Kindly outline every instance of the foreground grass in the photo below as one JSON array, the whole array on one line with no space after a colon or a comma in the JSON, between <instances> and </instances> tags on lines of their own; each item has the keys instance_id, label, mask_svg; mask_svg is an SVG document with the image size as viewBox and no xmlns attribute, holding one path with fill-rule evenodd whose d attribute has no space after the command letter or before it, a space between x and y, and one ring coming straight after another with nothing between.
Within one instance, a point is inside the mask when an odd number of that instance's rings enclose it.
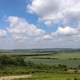
<instances>
[{"instance_id":1,"label":"foreground grass","mask_svg":"<svg viewBox=\"0 0 80 80\"><path fill-rule=\"evenodd\" d=\"M33 74L32 78L28 79L27 78L21 79L14 79L17 80L80 80L80 74L60 74L48 73L35 73L37 74Z\"/></svg>"}]
</instances>

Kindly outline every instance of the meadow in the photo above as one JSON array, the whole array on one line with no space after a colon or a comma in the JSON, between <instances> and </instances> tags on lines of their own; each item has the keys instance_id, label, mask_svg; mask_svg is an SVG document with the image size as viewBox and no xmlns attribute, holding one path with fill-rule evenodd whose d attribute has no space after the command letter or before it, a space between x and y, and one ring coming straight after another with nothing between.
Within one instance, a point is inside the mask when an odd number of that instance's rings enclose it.
<instances>
[{"instance_id":1,"label":"meadow","mask_svg":"<svg viewBox=\"0 0 80 80\"><path fill-rule=\"evenodd\" d=\"M80 51L69 51L71 52L67 51L69 52L64 51L66 52L62 51L63 52L59 51L58 52L50 51L51 52L47 51L49 52L45 51L47 52L43 51L42 52L36 51L38 52L33 52L35 53L31 52L30 53L28 52L22 53L21 51L20 55L18 51L18 54L14 53L16 54L12 53L11 54L9 53L10 54L6 53L0 54L0 76L15 75L20 75L31 74L32 76L32 78L26 79L27 78L21 79L14 79L17 80L80 80Z\"/></svg>"},{"instance_id":2,"label":"meadow","mask_svg":"<svg viewBox=\"0 0 80 80\"><path fill-rule=\"evenodd\" d=\"M36 64L42 64L55 65L62 64L63 65L67 65L69 67L76 67L80 65L80 52L70 52L72 53L68 52L69 53L65 52L61 52L63 53L59 53L53 54L55 53L48 55L39 55L35 56L37 55L31 56L27 56L25 57L25 61L30 61ZM43 52L43 54L44 54L44 53Z\"/></svg>"},{"instance_id":3,"label":"meadow","mask_svg":"<svg viewBox=\"0 0 80 80\"><path fill-rule=\"evenodd\" d=\"M15 80L80 80L80 74L59 74L47 73L39 73L37 74L33 74L32 78L28 78L28 79L27 78L21 79L17 79Z\"/></svg>"}]
</instances>

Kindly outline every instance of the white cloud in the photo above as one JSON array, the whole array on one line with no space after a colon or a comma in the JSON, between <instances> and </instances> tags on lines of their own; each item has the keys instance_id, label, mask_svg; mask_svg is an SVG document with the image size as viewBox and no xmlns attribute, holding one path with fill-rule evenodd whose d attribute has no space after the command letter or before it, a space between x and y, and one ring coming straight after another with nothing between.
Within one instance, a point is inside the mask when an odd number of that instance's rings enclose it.
<instances>
[{"instance_id":1,"label":"white cloud","mask_svg":"<svg viewBox=\"0 0 80 80\"><path fill-rule=\"evenodd\" d=\"M72 34L73 35L77 33L78 31L77 32L76 28L72 28L68 26L64 27L59 27L57 31L58 34L63 34L61 35L65 34L63 35L68 35Z\"/></svg>"},{"instance_id":2,"label":"white cloud","mask_svg":"<svg viewBox=\"0 0 80 80\"><path fill-rule=\"evenodd\" d=\"M16 42L17 46L17 48L43 48L48 47L46 48L50 47L48 48L55 47L79 47L78 43L80 40L80 27L72 28L71 26L59 27L58 28L55 32L52 32L48 33L42 29L41 29L34 25L29 23L24 19L16 16L10 16L9 18L8 16L7 22L9 23L9 27L7 29L8 32L11 36Z\"/></svg>"},{"instance_id":3,"label":"white cloud","mask_svg":"<svg viewBox=\"0 0 80 80\"><path fill-rule=\"evenodd\" d=\"M70 21L72 19L79 21L80 19L80 0L32 0L32 3L28 5L27 6L27 10L28 8L29 12L35 13L41 17L45 22L50 24L51 23L57 20L61 20L61 19L65 21L66 22Z\"/></svg>"},{"instance_id":4,"label":"white cloud","mask_svg":"<svg viewBox=\"0 0 80 80\"><path fill-rule=\"evenodd\" d=\"M41 17L39 18L43 20L41 21L44 21L45 24L49 25L54 23L58 21L63 21L64 23L64 27L62 26L60 27L59 25L58 28L56 31L52 32L49 34L48 34L49 36L44 35L43 38L44 39L48 39L51 35L52 39L53 40L48 41L51 45L51 43L55 44L55 48L56 46L58 47L62 47L60 46L65 47L79 47L80 35L80 28L78 24L79 22L80 24L80 0L32 0L32 3L28 5L27 4L27 9L29 12L37 14L37 15ZM75 22L77 22L77 25L76 23L74 28L72 24Z\"/></svg>"},{"instance_id":5,"label":"white cloud","mask_svg":"<svg viewBox=\"0 0 80 80\"><path fill-rule=\"evenodd\" d=\"M71 36L80 35L80 29L79 31L80 28L79 27L75 28L73 28L69 26L64 26L66 27L57 27L59 28L55 31L57 32L54 32L50 33L54 36L59 36L57 37L66 36Z\"/></svg>"},{"instance_id":6,"label":"white cloud","mask_svg":"<svg viewBox=\"0 0 80 80\"><path fill-rule=\"evenodd\" d=\"M42 36L41 40L47 41L52 40L53 40L53 36L52 38L51 34L45 34L47 35Z\"/></svg>"},{"instance_id":7,"label":"white cloud","mask_svg":"<svg viewBox=\"0 0 80 80\"><path fill-rule=\"evenodd\" d=\"M10 27L7 28L8 31L15 40L23 40L31 38L32 40L32 38L35 39L37 37L41 36L45 34L45 31L39 28L32 24L29 24L25 19L18 17L14 16L10 16L9 18L8 16L7 22L9 23Z\"/></svg>"},{"instance_id":8,"label":"white cloud","mask_svg":"<svg viewBox=\"0 0 80 80\"><path fill-rule=\"evenodd\" d=\"M45 31L42 29L41 29L34 25L29 23L24 19L20 17L14 16L9 16L7 20L6 20L9 25L9 27L5 30L6 29L1 29L0 32L0 36L3 37L7 35L7 39L6 37L4 41L3 39L2 42L0 40L0 44L5 43L5 46L2 47L8 48L7 46L9 46L9 48L23 48L23 49L26 48L49 48L64 47L80 47L79 40L80 42L80 27L77 27L73 28L70 26L58 27L56 31L52 32L49 33ZM10 44L7 43L11 42L10 43ZM6 31L7 29L7 33ZM8 32L8 36L7 34Z\"/></svg>"},{"instance_id":9,"label":"white cloud","mask_svg":"<svg viewBox=\"0 0 80 80\"><path fill-rule=\"evenodd\" d=\"M52 32L51 35L52 35L54 40L61 41L62 41L62 43L69 45L71 44L67 44L67 42L72 42L74 44L75 41L79 41L80 39L80 28L79 27L77 28L72 28L68 26L65 27L61 28L63 27L59 27L56 31L57 32ZM64 43L65 41L66 43Z\"/></svg>"},{"instance_id":10,"label":"white cloud","mask_svg":"<svg viewBox=\"0 0 80 80\"><path fill-rule=\"evenodd\" d=\"M2 29L0 29L0 38L6 37L7 33L6 30Z\"/></svg>"},{"instance_id":11,"label":"white cloud","mask_svg":"<svg viewBox=\"0 0 80 80\"><path fill-rule=\"evenodd\" d=\"M32 3L27 5L27 10L32 14L34 13L38 15L39 16L39 20L43 22L47 25L49 26L49 25L53 24L53 27L55 22L59 24L59 20L60 21L64 22L64 25L62 26L58 26L57 30L52 30L55 32L52 32L48 33L45 28L45 30L44 30L33 24L27 23L29 22L25 19L17 16L9 16L7 20L5 21L10 25L6 28L8 29L0 29L0 39L6 36L8 37L4 40L3 38L1 43L1 39L0 42L1 46L0 48L1 48L4 43L5 45L3 47L11 46L9 48L13 47L16 48L46 48L50 47L52 48L61 47L59 48L64 47L76 47L80 48L80 25L76 24L74 28L73 25L68 25L68 23L73 23L75 22L80 23L80 0L32 0ZM53 29L52 27L51 29Z\"/></svg>"}]
</instances>

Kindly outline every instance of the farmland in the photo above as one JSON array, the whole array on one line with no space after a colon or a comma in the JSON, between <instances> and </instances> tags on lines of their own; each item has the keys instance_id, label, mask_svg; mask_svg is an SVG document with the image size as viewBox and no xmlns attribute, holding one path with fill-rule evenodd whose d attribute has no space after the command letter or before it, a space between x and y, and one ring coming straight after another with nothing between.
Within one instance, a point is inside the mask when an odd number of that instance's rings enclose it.
<instances>
[{"instance_id":1,"label":"farmland","mask_svg":"<svg viewBox=\"0 0 80 80\"><path fill-rule=\"evenodd\" d=\"M33 76L29 79L18 79L21 80L80 80L80 51L32 51L34 52L30 51L28 52L20 51L20 55L19 52L13 52L7 53L9 52L5 53L3 51L0 55L0 76L16 75L25 75L29 74Z\"/></svg>"},{"instance_id":2,"label":"farmland","mask_svg":"<svg viewBox=\"0 0 80 80\"><path fill-rule=\"evenodd\" d=\"M39 56L41 55L37 56L30 56L26 57L25 61L30 61L36 64L37 63L38 64L42 63L43 64L56 65L61 64L66 65L70 67L75 67L79 65L80 65L80 53L78 52L79 53L75 52L77 53L61 53L55 54L45 55Z\"/></svg>"}]
</instances>

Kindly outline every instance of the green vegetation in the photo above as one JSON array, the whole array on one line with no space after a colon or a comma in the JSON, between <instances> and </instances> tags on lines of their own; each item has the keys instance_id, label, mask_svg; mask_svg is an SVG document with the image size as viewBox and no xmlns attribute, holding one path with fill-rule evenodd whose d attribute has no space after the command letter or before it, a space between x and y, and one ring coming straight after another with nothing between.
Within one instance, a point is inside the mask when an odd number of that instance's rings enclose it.
<instances>
[{"instance_id":1,"label":"green vegetation","mask_svg":"<svg viewBox=\"0 0 80 80\"><path fill-rule=\"evenodd\" d=\"M59 53L59 52L55 54L54 55L54 51L53 54L47 55L41 55L27 56L25 57L25 61L30 61L36 64L41 64L54 65L59 65L60 64L65 65L69 67L76 67L80 65L80 52L70 52L72 53L68 52L64 52L60 53L62 52Z\"/></svg>"},{"instance_id":2,"label":"green vegetation","mask_svg":"<svg viewBox=\"0 0 80 80\"><path fill-rule=\"evenodd\" d=\"M27 54L22 53L22 51L21 51L20 55L18 51L18 55L13 54L14 52L13 50L13 52L10 56L11 51L8 55L8 53L5 54L1 53L0 56L0 76L11 75L18 75L31 74L32 76L32 78L30 79L17 79L20 80L80 80L80 52L78 51L65 51L67 52L63 51L50 51L50 53L46 51L42 51L38 52L39 51L33 51L30 53L26 53L26 50L25 53ZM22 54L24 55L21 55Z\"/></svg>"},{"instance_id":3,"label":"green vegetation","mask_svg":"<svg viewBox=\"0 0 80 80\"><path fill-rule=\"evenodd\" d=\"M33 74L33 77L30 79L25 79L27 78L21 79L15 79L18 80L80 80L80 74L59 74L47 73L39 73L37 74Z\"/></svg>"},{"instance_id":4,"label":"green vegetation","mask_svg":"<svg viewBox=\"0 0 80 80\"><path fill-rule=\"evenodd\" d=\"M80 80L80 75L78 74L54 74L50 73L46 74L44 73L40 73L42 74L34 74L34 76L32 80L75 80L75 78L78 80Z\"/></svg>"}]
</instances>

